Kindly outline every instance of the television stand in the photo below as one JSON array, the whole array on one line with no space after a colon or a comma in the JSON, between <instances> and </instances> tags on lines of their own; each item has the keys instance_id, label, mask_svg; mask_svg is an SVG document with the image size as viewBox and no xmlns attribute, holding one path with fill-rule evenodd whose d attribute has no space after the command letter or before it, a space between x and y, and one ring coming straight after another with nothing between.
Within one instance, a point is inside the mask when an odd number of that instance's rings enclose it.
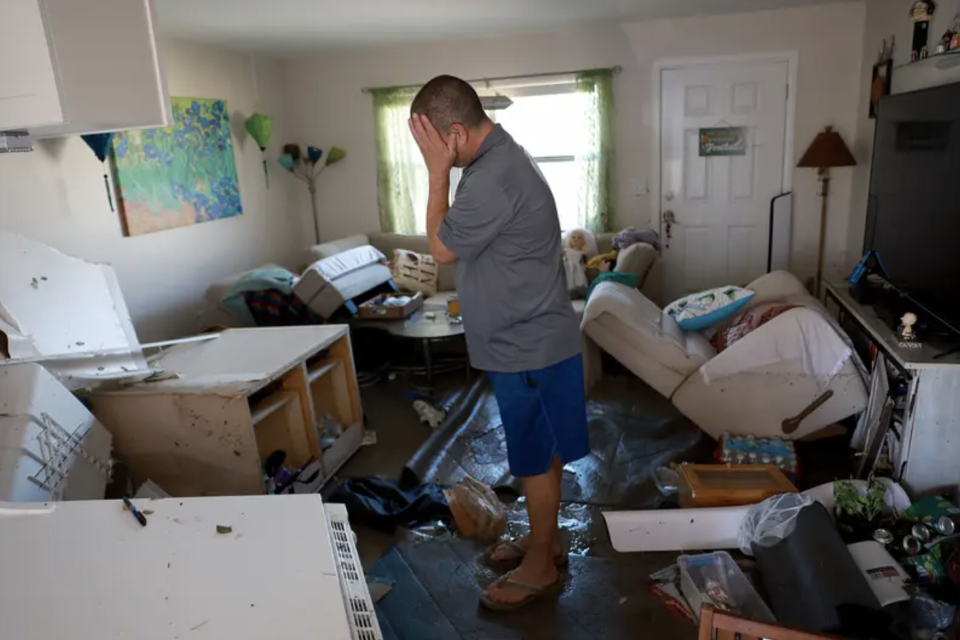
<instances>
[{"instance_id":1,"label":"television stand","mask_svg":"<svg viewBox=\"0 0 960 640\"><path fill-rule=\"evenodd\" d=\"M957 345L941 353L933 356L934 361L939 359L948 357L955 354L960 353L960 345Z\"/></svg>"},{"instance_id":2,"label":"television stand","mask_svg":"<svg viewBox=\"0 0 960 640\"><path fill-rule=\"evenodd\" d=\"M960 345L941 335L931 335L921 342L905 343L874 308L855 299L848 281L825 284L825 304L832 313L835 309L841 326L846 331L862 359L871 365L875 351L883 353L887 362L897 369L907 383L902 421L890 430L890 451L894 469L894 478L906 486L914 497L927 494L953 494L960 491L960 477L956 470L956 461L960 459Z\"/></svg>"}]
</instances>

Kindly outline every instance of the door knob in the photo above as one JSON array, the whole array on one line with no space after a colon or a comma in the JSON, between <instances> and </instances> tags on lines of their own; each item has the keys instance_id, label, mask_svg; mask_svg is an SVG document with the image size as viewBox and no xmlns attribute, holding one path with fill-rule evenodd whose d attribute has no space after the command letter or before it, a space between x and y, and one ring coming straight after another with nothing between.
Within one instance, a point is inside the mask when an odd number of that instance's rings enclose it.
<instances>
[{"instance_id":1,"label":"door knob","mask_svg":"<svg viewBox=\"0 0 960 640\"><path fill-rule=\"evenodd\" d=\"M664 198L668 202L673 200L675 196L673 192L669 191L665 193Z\"/></svg>"},{"instance_id":2,"label":"door knob","mask_svg":"<svg viewBox=\"0 0 960 640\"><path fill-rule=\"evenodd\" d=\"M667 210L662 213L662 219L664 223L664 228L663 228L665 239L664 248L669 249L672 236L672 225L676 224L676 220L673 211Z\"/></svg>"}]
</instances>

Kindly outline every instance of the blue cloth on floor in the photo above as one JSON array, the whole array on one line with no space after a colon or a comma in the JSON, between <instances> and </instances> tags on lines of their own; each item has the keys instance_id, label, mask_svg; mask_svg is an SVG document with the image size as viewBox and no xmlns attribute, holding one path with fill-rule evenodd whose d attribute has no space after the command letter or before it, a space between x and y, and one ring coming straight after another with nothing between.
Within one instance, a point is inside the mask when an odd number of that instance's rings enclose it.
<instances>
[{"instance_id":1,"label":"blue cloth on floor","mask_svg":"<svg viewBox=\"0 0 960 640\"><path fill-rule=\"evenodd\" d=\"M255 320L246 304L243 294L249 292L275 290L287 295L291 294L295 275L288 270L281 267L265 267L252 270L245 273L223 294L221 302L232 314L248 326L255 326Z\"/></svg>"}]
</instances>

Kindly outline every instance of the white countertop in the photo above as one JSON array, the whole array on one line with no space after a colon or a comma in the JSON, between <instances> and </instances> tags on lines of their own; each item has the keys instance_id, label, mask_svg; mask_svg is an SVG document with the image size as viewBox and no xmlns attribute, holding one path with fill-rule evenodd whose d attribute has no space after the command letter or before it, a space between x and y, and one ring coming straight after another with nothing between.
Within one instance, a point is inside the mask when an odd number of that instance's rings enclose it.
<instances>
[{"instance_id":1,"label":"white countertop","mask_svg":"<svg viewBox=\"0 0 960 640\"><path fill-rule=\"evenodd\" d=\"M41 640L78 638L156 640L263 640L269 638L289 640L349 640L350 634L321 498L315 495L134 500L139 509L151 511L145 528L117 501L0 505L0 615L4 637L20 640ZM229 534L217 533L217 524L233 528Z\"/></svg>"},{"instance_id":2,"label":"white countertop","mask_svg":"<svg viewBox=\"0 0 960 640\"><path fill-rule=\"evenodd\" d=\"M100 388L97 393L135 394L169 392L176 393L206 391L222 388L241 393L252 393L282 375L298 362L318 353L349 332L348 325L319 325L311 326L229 329L210 340L180 344L169 349L149 361L151 367L172 374L179 374L179 378L135 384L112 389Z\"/></svg>"}]
</instances>

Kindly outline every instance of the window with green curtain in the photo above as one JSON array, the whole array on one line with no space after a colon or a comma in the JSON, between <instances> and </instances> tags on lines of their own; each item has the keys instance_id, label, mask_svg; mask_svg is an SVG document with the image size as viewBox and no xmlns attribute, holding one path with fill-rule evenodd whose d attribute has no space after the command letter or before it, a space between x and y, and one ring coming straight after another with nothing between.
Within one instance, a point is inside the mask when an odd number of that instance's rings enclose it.
<instances>
[{"instance_id":1,"label":"window with green curtain","mask_svg":"<svg viewBox=\"0 0 960 640\"><path fill-rule=\"evenodd\" d=\"M554 193L562 229L584 227L597 233L609 231L612 217L609 192L612 150L613 69L589 70L544 84L543 77L531 76L532 89L517 82L497 91L512 98L514 104L505 110L489 112L490 118L502 125L530 154ZM428 184L427 170L408 128L409 108L419 86L373 90L376 135L380 217L382 230L403 233L424 233ZM452 191L459 173L455 170L452 176ZM482 95L486 89L478 87Z\"/></svg>"},{"instance_id":2,"label":"window with green curtain","mask_svg":"<svg viewBox=\"0 0 960 640\"><path fill-rule=\"evenodd\" d=\"M581 160L581 196L583 204L583 225L595 233L608 232L611 228L612 214L610 200L610 184L611 160L614 152L612 127L613 113L613 69L602 69L583 72L576 75L577 91L586 97L584 112L584 125L586 129L587 149Z\"/></svg>"},{"instance_id":3,"label":"window with green curtain","mask_svg":"<svg viewBox=\"0 0 960 640\"><path fill-rule=\"evenodd\" d=\"M408 123L410 106L419 88L414 86L377 89L372 90L374 108L379 210L381 229L386 232L409 233L423 233L425 228L422 223L418 229L417 218L425 218L428 186L428 174L421 155L410 133Z\"/></svg>"}]
</instances>

